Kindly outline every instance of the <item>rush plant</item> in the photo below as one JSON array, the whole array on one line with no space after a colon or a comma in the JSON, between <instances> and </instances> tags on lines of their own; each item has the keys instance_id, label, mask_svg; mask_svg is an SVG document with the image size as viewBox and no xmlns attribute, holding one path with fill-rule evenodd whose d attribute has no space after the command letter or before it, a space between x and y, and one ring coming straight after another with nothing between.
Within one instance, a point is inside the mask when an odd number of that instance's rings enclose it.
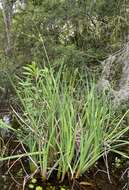
<instances>
[{"instance_id":1,"label":"rush plant","mask_svg":"<svg viewBox=\"0 0 129 190\"><path fill-rule=\"evenodd\" d=\"M76 70L73 75L69 75L67 70L63 64L57 68L50 67L40 68L34 63L25 67L24 68L22 79L18 78L19 83L17 87L15 87L21 106L22 111L18 113L14 111L21 125L20 130L15 131L19 140L26 148L25 149L26 153L21 155L16 155L3 158L1 156L1 160L25 156L30 157L30 168L38 168L40 169L43 180L48 179L52 172L56 169L58 179L63 180L67 173L72 179L80 177L85 172L93 166L99 158L111 151L116 152L126 157L129 157L119 150L122 145L129 144L128 141L123 140L124 134L129 130L129 126L125 127L122 126L122 122L128 111L120 119L116 119L116 115L113 110L111 102L106 96L104 92L100 94L97 92L95 84L93 80L83 80Z\"/></svg>"}]
</instances>

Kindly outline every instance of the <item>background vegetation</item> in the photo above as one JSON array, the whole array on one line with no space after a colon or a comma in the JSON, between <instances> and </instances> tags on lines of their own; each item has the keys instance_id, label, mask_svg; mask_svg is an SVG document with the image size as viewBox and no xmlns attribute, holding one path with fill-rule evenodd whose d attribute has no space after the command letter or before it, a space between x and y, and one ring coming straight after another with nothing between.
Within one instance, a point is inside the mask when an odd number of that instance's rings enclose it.
<instances>
[{"instance_id":1,"label":"background vegetation","mask_svg":"<svg viewBox=\"0 0 129 190\"><path fill-rule=\"evenodd\" d=\"M128 14L129 6L128 1L118 0L84 0L37 0L39 1L31 0L28 1L24 0L19 1L17 0L2 0L1 3L3 7L0 12L0 49L1 71L2 71L1 78L1 82L5 82L6 78L2 75L6 75L3 71L7 72L11 75L16 72L20 72L21 66L30 63L35 62L43 66L49 63L48 62L52 64L59 63L60 59L70 68L77 68L87 70L94 68L96 74L100 68L100 61L104 60L109 55L119 49L128 39L128 22L129 12Z\"/></svg>"}]
</instances>

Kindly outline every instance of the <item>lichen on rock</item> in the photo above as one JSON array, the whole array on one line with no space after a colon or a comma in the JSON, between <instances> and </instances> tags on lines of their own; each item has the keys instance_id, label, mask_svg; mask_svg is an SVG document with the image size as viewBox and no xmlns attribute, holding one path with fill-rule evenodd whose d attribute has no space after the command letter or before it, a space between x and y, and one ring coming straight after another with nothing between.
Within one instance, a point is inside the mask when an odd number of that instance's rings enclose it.
<instances>
[{"instance_id":1,"label":"lichen on rock","mask_svg":"<svg viewBox=\"0 0 129 190\"><path fill-rule=\"evenodd\" d=\"M115 53L111 55L105 60L102 63L102 74L97 86L99 89L104 90L108 90L109 94L113 97L113 103L116 107L124 103L126 103L129 99L129 41L122 49Z\"/></svg>"}]
</instances>

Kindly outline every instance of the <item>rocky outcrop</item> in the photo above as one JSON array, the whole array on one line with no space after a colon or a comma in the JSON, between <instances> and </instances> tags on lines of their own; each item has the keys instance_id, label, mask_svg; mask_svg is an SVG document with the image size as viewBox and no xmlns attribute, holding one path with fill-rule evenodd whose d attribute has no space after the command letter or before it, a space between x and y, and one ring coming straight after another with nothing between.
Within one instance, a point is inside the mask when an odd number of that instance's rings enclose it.
<instances>
[{"instance_id":1,"label":"rocky outcrop","mask_svg":"<svg viewBox=\"0 0 129 190\"><path fill-rule=\"evenodd\" d=\"M102 63L102 75L98 84L98 89L104 90L108 91L108 92L113 99L113 103L116 107L127 102L128 102L129 98L129 41L122 49L115 53L111 55L105 60Z\"/></svg>"}]
</instances>

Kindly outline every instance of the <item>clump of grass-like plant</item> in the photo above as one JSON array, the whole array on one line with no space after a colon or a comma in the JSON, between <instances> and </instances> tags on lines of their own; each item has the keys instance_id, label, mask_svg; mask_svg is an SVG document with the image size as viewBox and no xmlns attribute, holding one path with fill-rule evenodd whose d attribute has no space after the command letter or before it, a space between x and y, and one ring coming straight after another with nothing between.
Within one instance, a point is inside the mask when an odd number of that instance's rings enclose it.
<instances>
[{"instance_id":1,"label":"clump of grass-like plant","mask_svg":"<svg viewBox=\"0 0 129 190\"><path fill-rule=\"evenodd\" d=\"M18 77L19 83L16 89L17 94L21 103L22 110L22 114L15 113L21 123L21 127L22 139L17 130L17 135L20 141L27 146L29 151L26 150L26 154L22 156L28 155L30 159L30 166L33 165L40 168L41 174L44 180L48 179L54 169L57 171L57 177L63 181L66 174L69 174L73 178L78 178L85 172L92 167L99 158L110 151L116 152L124 156L127 156L118 149L123 145L128 144L128 142L122 139L124 134L129 130L129 126L123 128L121 123L124 117L127 113L120 119L117 119L111 106L111 103L104 93L98 94L93 80L89 81L82 81L80 75L75 71L73 75L68 77L68 70L63 66L61 66L57 69L50 67L42 69L37 67L35 63L24 67L24 77L20 80Z\"/></svg>"}]
</instances>

